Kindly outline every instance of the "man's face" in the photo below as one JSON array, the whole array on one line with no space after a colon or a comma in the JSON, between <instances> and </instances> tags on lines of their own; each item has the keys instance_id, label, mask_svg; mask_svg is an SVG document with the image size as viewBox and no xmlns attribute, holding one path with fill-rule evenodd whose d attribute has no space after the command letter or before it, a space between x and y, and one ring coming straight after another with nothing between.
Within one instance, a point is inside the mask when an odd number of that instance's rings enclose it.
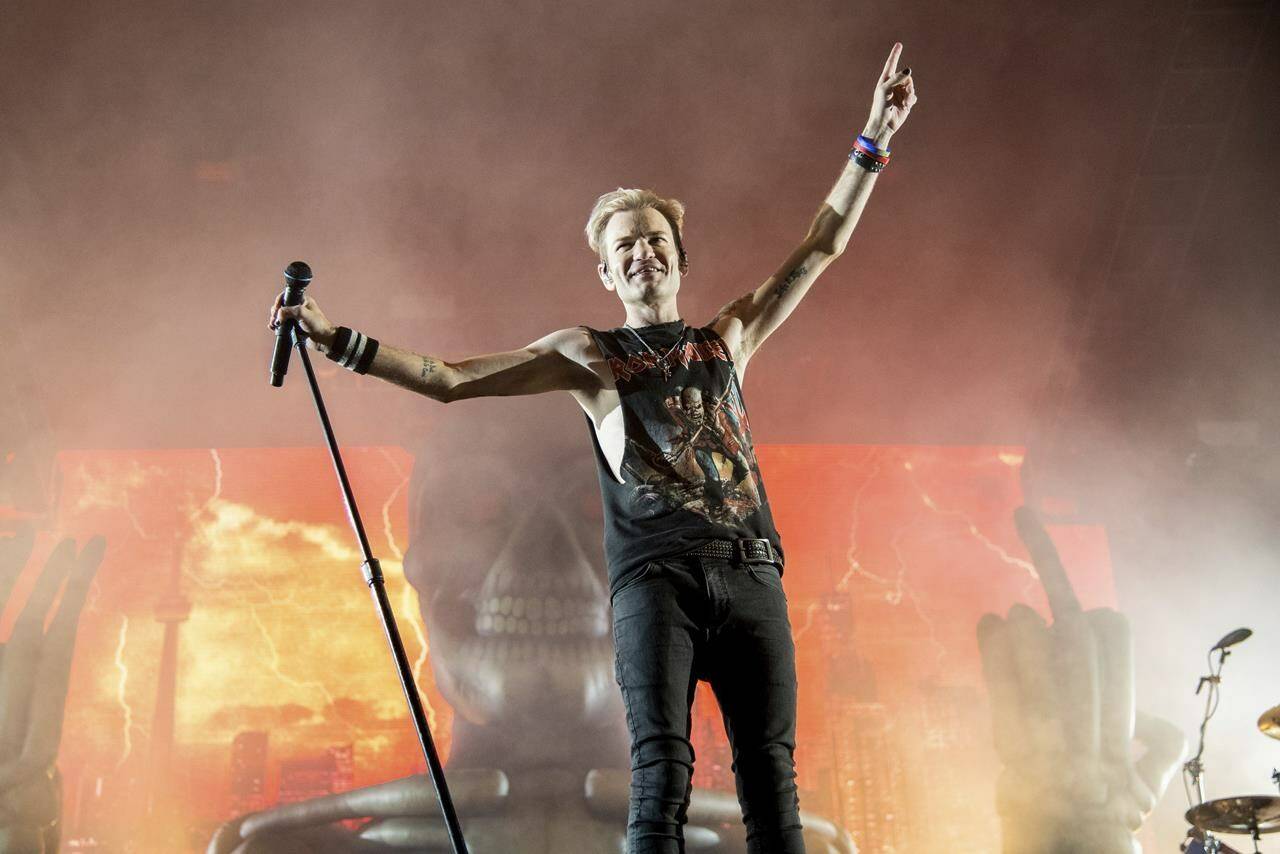
<instances>
[{"instance_id":1,"label":"man's face","mask_svg":"<svg viewBox=\"0 0 1280 854\"><path fill-rule=\"evenodd\" d=\"M624 211L613 215L608 222L603 237L603 245L606 255L600 266L600 274L606 288L616 291L624 303L642 302L647 303L677 293L680 282L679 256L670 224L662 214L650 207L637 211Z\"/></svg>"}]
</instances>

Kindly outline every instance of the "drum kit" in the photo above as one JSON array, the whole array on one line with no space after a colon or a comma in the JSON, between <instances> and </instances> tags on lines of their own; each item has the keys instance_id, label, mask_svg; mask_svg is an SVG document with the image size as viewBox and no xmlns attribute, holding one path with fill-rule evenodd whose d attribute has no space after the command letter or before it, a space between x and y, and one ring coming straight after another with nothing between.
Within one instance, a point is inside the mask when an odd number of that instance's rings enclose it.
<instances>
[{"instance_id":1,"label":"drum kit","mask_svg":"<svg viewBox=\"0 0 1280 854\"><path fill-rule=\"evenodd\" d=\"M1240 852L1217 839L1213 834L1239 834L1252 836L1255 854L1261 854L1259 843L1260 835L1280 831L1280 797L1265 795L1230 797L1207 801L1203 797L1203 765L1201 761L1206 726L1217 706L1217 696L1222 664L1229 653L1228 647L1248 637L1251 632L1242 628L1229 635L1210 652L1210 676L1202 677L1200 687L1209 686L1205 717L1200 729L1200 748L1196 755L1184 765L1184 770L1200 802L1186 812L1185 818L1193 826L1180 850L1192 854L1240 854ZM1261 714L1257 726L1264 735L1280 740L1280 704ZM1280 787L1280 771L1272 771L1272 780ZM1215 670L1212 659L1214 651L1221 653Z\"/></svg>"}]
</instances>

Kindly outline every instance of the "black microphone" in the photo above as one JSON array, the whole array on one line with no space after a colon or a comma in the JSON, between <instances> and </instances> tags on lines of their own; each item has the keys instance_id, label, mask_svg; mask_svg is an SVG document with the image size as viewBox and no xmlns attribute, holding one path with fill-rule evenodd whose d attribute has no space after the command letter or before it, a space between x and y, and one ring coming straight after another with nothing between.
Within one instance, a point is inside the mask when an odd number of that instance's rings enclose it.
<instances>
[{"instance_id":1,"label":"black microphone","mask_svg":"<svg viewBox=\"0 0 1280 854\"><path fill-rule=\"evenodd\" d=\"M1224 650L1245 640L1253 634L1252 630L1247 628L1240 628L1229 633L1220 640L1215 646L1211 648L1210 652L1215 651Z\"/></svg>"},{"instance_id":2,"label":"black microphone","mask_svg":"<svg viewBox=\"0 0 1280 854\"><path fill-rule=\"evenodd\" d=\"M296 324L294 320L288 319L279 324L276 330L276 339L271 364L270 384L274 387L281 387L287 370ZM303 303L305 289L312 279L312 271L304 261L294 261L284 271L285 289L281 306L295 306Z\"/></svg>"}]
</instances>

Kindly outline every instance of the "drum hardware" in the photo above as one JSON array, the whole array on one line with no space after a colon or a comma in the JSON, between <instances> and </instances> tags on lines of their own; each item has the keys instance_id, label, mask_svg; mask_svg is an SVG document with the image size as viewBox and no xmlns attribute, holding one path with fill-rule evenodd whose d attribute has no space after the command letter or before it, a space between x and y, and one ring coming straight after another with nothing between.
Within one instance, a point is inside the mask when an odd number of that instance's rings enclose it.
<instances>
[{"instance_id":1,"label":"drum hardware","mask_svg":"<svg viewBox=\"0 0 1280 854\"><path fill-rule=\"evenodd\" d=\"M1186 814L1186 820L1207 833L1249 834L1254 842L1254 854L1260 854L1259 839L1261 834L1280 831L1280 797L1268 796L1244 796L1224 798L1202 803L1188 810Z\"/></svg>"},{"instance_id":2,"label":"drum hardware","mask_svg":"<svg viewBox=\"0 0 1280 854\"><path fill-rule=\"evenodd\" d=\"M1258 720L1258 727L1262 733L1272 738L1280 739L1280 705L1277 705L1262 714Z\"/></svg>"},{"instance_id":3,"label":"drum hardware","mask_svg":"<svg viewBox=\"0 0 1280 854\"><path fill-rule=\"evenodd\" d=\"M1188 854L1242 854L1238 850L1215 838L1193 825L1187 832L1187 837L1180 846L1179 850ZM1209 847L1211 843L1213 847Z\"/></svg>"},{"instance_id":4,"label":"drum hardware","mask_svg":"<svg viewBox=\"0 0 1280 854\"><path fill-rule=\"evenodd\" d=\"M1202 850L1210 854L1220 854L1223 845L1212 834L1217 828L1200 823L1219 815L1212 808L1203 813L1196 812L1206 805L1204 795L1204 765L1202 760L1208 723L1217 710L1220 698L1221 673L1226 659L1231 653L1231 647L1249 638L1253 632L1249 629L1241 628L1228 633L1208 651L1209 674L1200 678L1195 692L1197 696L1208 685L1204 715L1199 728L1199 743L1197 751L1183 766L1184 785L1191 807L1186 814L1187 821L1204 831ZM1219 653L1216 666L1213 657L1214 651ZM1257 839L1255 834L1255 854L1257 854ZM1193 814L1200 820L1193 820Z\"/></svg>"}]
</instances>

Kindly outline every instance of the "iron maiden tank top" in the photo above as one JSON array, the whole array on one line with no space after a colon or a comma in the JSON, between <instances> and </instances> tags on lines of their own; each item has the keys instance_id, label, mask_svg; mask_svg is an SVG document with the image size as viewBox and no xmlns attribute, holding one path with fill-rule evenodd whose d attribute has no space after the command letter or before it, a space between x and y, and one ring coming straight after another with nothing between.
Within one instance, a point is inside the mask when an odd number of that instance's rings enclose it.
<instances>
[{"instance_id":1,"label":"iron maiden tank top","mask_svg":"<svg viewBox=\"0 0 1280 854\"><path fill-rule=\"evenodd\" d=\"M613 472L591 421L587 416L598 468L605 520L604 544L612 593L651 560L682 553L712 539L768 538L781 555L780 544L753 449L746 409L730 353L722 338L710 328L688 328L681 320L637 329L626 326L604 332L587 328L611 369L621 402L625 441L619 472Z\"/></svg>"}]
</instances>

